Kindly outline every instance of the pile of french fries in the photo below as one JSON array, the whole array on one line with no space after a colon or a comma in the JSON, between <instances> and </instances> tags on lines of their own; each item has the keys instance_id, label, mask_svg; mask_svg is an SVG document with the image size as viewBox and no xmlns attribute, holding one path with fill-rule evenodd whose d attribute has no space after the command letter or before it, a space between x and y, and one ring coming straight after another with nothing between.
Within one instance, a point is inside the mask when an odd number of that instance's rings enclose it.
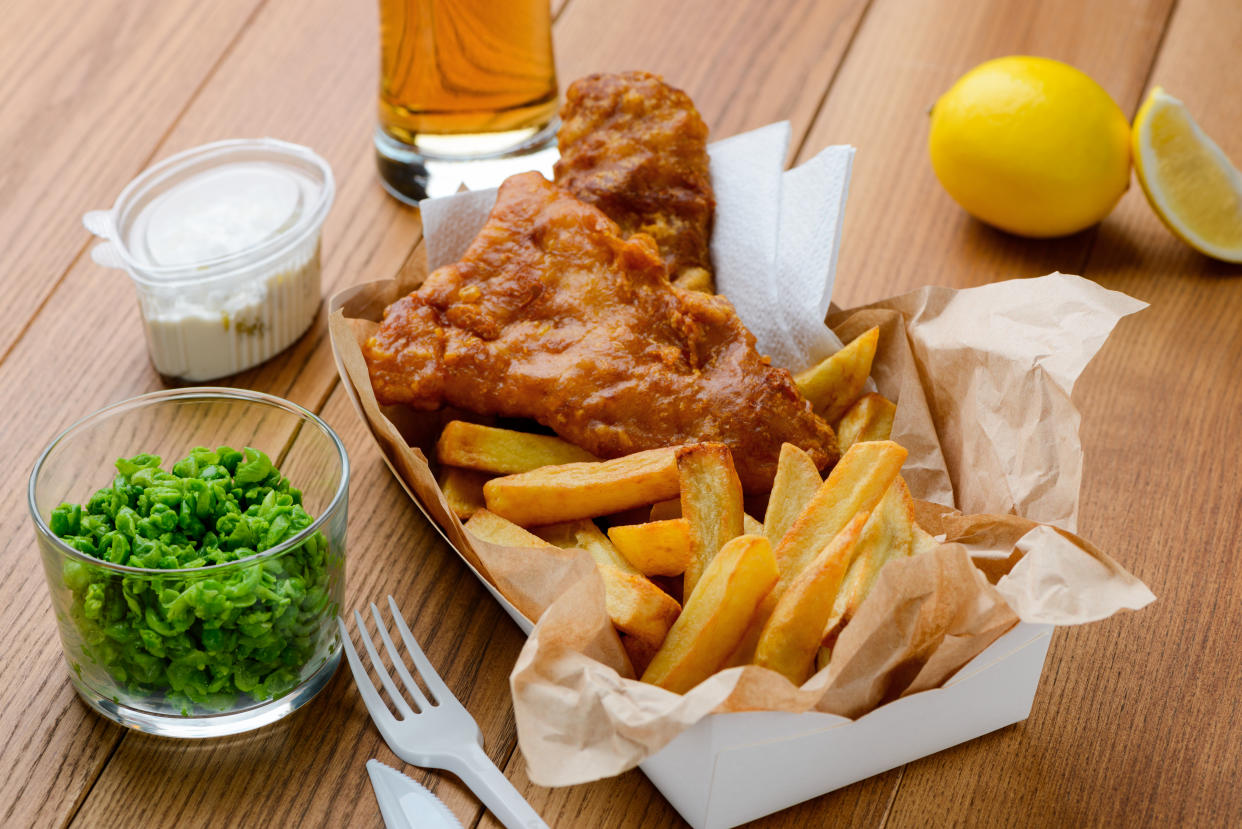
<instances>
[{"instance_id":1,"label":"pile of french fries","mask_svg":"<svg viewBox=\"0 0 1242 829\"><path fill-rule=\"evenodd\" d=\"M896 406L877 394L862 394L879 338L875 328L795 379L805 396L836 428L843 456L824 480L806 452L785 443L761 522L748 514L729 450L721 444L705 443L654 449L603 462L560 438L458 421L447 424L437 444L441 488L449 505L475 537L497 544L538 550L558 548L584 549L596 560L605 589L605 608L640 679L682 694L724 667L753 664L779 672L798 686L830 661L833 645L872 588L885 563L932 548L937 542L915 523L912 497L899 473L907 452L889 439Z\"/></svg>"}]
</instances>

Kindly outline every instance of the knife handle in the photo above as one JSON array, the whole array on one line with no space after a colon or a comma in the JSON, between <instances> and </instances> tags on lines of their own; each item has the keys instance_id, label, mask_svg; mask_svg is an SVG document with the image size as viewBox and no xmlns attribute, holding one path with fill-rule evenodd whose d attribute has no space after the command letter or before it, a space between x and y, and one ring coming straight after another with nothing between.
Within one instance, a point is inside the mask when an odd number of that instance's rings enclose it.
<instances>
[{"instance_id":1,"label":"knife handle","mask_svg":"<svg viewBox=\"0 0 1242 829\"><path fill-rule=\"evenodd\" d=\"M472 743L456 755L457 767L449 769L460 778L507 829L548 829L546 824L478 745Z\"/></svg>"}]
</instances>

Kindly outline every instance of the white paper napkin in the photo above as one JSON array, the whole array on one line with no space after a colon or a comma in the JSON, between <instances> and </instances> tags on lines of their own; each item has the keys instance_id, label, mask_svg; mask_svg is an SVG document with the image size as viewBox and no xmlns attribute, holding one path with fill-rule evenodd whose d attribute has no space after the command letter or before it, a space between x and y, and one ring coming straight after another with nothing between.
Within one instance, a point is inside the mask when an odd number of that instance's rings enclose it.
<instances>
[{"instance_id":1,"label":"white paper napkin","mask_svg":"<svg viewBox=\"0 0 1242 829\"><path fill-rule=\"evenodd\" d=\"M474 191L467 191L448 196L426 199L419 202L429 269L433 270L442 266L459 261L474 238L483 227L496 199L497 188Z\"/></svg>"},{"instance_id":2,"label":"white paper napkin","mask_svg":"<svg viewBox=\"0 0 1242 829\"><path fill-rule=\"evenodd\" d=\"M781 225L777 254L777 315L786 322L792 347L778 364L796 371L817 363L841 348L842 343L824 323L833 291L843 221L854 152L851 146L834 146L826 149L804 164L782 175ZM777 360L775 349L768 354Z\"/></svg>"},{"instance_id":3,"label":"white paper napkin","mask_svg":"<svg viewBox=\"0 0 1242 829\"><path fill-rule=\"evenodd\" d=\"M831 297L854 150L848 146L829 147L799 167L782 173L791 131L788 122L778 122L709 145L711 172L717 203L711 245L717 290L732 302L745 326L756 336L758 350L779 366L798 372L841 348L841 342L823 323ZM424 200L420 204L430 269L458 261L484 224L495 199L495 188Z\"/></svg>"}]
</instances>

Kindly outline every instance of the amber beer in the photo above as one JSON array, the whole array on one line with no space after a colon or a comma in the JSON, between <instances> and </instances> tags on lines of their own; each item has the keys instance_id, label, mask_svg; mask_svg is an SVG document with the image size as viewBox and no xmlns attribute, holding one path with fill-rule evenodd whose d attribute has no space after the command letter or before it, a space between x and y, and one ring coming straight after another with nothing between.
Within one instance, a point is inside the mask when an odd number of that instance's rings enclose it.
<instances>
[{"instance_id":1,"label":"amber beer","mask_svg":"<svg viewBox=\"0 0 1242 829\"><path fill-rule=\"evenodd\" d=\"M504 152L540 133L553 120L557 105L557 83L552 49L549 0L380 0L381 40L380 131L389 138L414 149L423 157L460 158Z\"/></svg>"}]
</instances>

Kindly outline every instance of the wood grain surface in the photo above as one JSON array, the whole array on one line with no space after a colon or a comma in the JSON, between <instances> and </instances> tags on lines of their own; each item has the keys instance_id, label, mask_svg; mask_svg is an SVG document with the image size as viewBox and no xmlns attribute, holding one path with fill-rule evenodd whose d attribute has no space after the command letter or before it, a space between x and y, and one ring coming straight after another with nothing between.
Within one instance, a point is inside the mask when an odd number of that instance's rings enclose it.
<instances>
[{"instance_id":1,"label":"wood grain surface","mask_svg":"<svg viewBox=\"0 0 1242 829\"><path fill-rule=\"evenodd\" d=\"M0 265L6 300L0 310L0 354L7 352L86 244L80 220L85 211L110 207L121 187L152 161L157 146L178 115L212 75L215 64L246 25L263 0L227 0L210 4L182 0L154 3L82 3L78 0L6 3L0 43L0 146L6 150L0 162Z\"/></svg>"},{"instance_id":2,"label":"wood grain surface","mask_svg":"<svg viewBox=\"0 0 1242 829\"><path fill-rule=\"evenodd\" d=\"M1102 225L1066 239L1035 243L995 232L967 217L938 186L926 158L927 108L965 70L988 57L1026 52L1068 60L1097 78L1131 116L1154 82L1183 99L1228 155L1242 161L1242 80L1235 70L1242 43L1242 6L1211 0L1126 0L962 3L955 0L783 0L771 2L561 0L554 30L561 86L590 71L636 68L655 70L691 93L717 139L781 118L793 125L791 157L806 158L832 142L858 146L835 299L846 306L933 283L961 287L1058 270L1076 272L1152 304L1123 322L1077 388L1086 458L1080 530L1149 584L1160 600L1143 612L1056 633L1030 720L773 815L758 825L1228 825L1242 822L1242 733L1235 620L1242 612L1242 590L1232 562L1241 532L1242 410L1236 396L1242 369L1242 270L1205 259L1179 243L1156 221L1136 184ZM0 49L0 276L7 300L0 313L0 384L6 405L1 482L12 495L0 508L0 647L0 826L381 826L363 763L372 756L404 770L438 792L466 826L497 824L453 777L403 766L385 747L343 669L317 699L289 719L253 734L209 742L176 742L123 732L77 702L66 675L23 495L34 458L56 432L100 406L165 385L147 362L138 311L127 279L92 263L81 213L108 205L127 181L150 162L208 140L268 135L310 145L334 166L338 194L324 234L324 292L395 274L418 253L418 213L386 197L376 179L371 144L378 60L376 4L315 0L222 0L217 3L8 0ZM523 637L396 485L338 384L322 318L289 352L227 382L274 393L318 411L342 435L352 459L347 606L397 597L435 665L481 724L489 753L552 826L681 826L680 818L641 773L553 791L529 784L516 739L506 680Z\"/></svg>"},{"instance_id":3,"label":"wood grain surface","mask_svg":"<svg viewBox=\"0 0 1242 829\"><path fill-rule=\"evenodd\" d=\"M984 60L1009 54L1036 54L1063 60L1092 75L1129 114L1135 110L1173 0L1100 0L1088 4L1067 0L1033 3L1017 0L962 4L956 0L875 0L803 148L803 157L834 143L850 143L859 148L853 170L834 300L844 308L932 284L965 287L1011 277L1041 275L1057 270L1079 274L1096 232L1095 228L1058 240L1028 240L998 232L967 216L940 187L927 158L928 110L960 75Z\"/></svg>"},{"instance_id":4,"label":"wood grain surface","mask_svg":"<svg viewBox=\"0 0 1242 829\"><path fill-rule=\"evenodd\" d=\"M891 818L897 826L922 822L1000 824L1024 815L1047 825L1226 826L1242 821L1242 728L1237 634L1227 621L1242 613L1242 588L1234 564L1241 527L1242 412L1236 392L1242 369L1242 269L1214 262L1181 245L1158 221L1136 183L1101 227L1081 272L1102 285L1150 302L1149 308L1123 321L1078 385L1085 459L1080 530L1147 583L1159 600L1144 611L1056 633L1031 717L1027 722L908 766ZM1186 102L1203 127L1235 161L1242 161L1242 83L1219 72L1242 45L1242 7L1205 0L1179 0L1149 78ZM947 776L972 780L974 785L943 789ZM1118 100L1131 116L1140 100ZM1044 785L1012 785L1015 780L1044 780Z\"/></svg>"}]
</instances>

